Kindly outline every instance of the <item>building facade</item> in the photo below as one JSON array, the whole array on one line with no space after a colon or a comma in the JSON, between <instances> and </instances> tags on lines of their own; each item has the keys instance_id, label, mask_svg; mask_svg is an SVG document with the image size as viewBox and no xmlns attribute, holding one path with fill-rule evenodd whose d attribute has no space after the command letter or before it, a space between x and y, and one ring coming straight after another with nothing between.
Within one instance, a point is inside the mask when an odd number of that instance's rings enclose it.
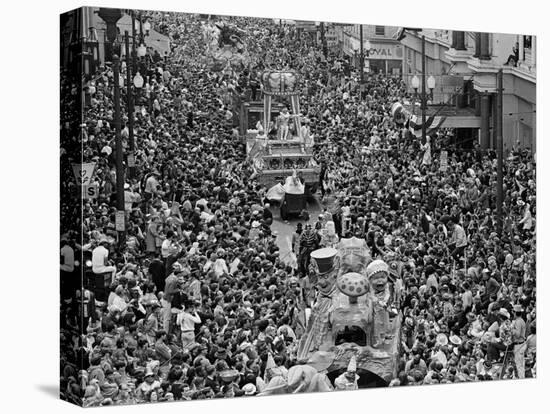
<instances>
[{"instance_id":1,"label":"building facade","mask_svg":"<svg viewBox=\"0 0 550 414\"><path fill-rule=\"evenodd\" d=\"M480 143L483 148L496 148L497 87L497 72L503 69L503 129L504 151L510 151L512 147L529 148L536 153L536 37L531 35L526 35L461 32L454 31L452 46L446 54L448 59L452 61L457 71L472 79L472 88L479 93L481 123L480 134Z\"/></svg>"},{"instance_id":2,"label":"building facade","mask_svg":"<svg viewBox=\"0 0 550 414\"><path fill-rule=\"evenodd\" d=\"M124 35L127 30L132 44L132 18L129 11L122 11L118 9L102 9L95 7L82 7L73 15L62 15L61 25L61 44L63 52L60 57L60 64L65 67L68 61L74 61L82 65L81 72L87 75L94 72L100 65L110 61L113 54L118 54L122 59L125 55L124 40ZM170 50L170 41L168 37L157 32L148 22L146 16L137 13L134 17L136 40L136 47L143 43L147 48L149 53L157 52L164 57ZM109 40L108 25L105 19L117 22L113 25L115 41L113 45Z\"/></svg>"},{"instance_id":3,"label":"building facade","mask_svg":"<svg viewBox=\"0 0 550 414\"><path fill-rule=\"evenodd\" d=\"M396 40L395 36L399 28L392 26L362 25L363 29L363 44L364 66L365 72L380 73L391 76L401 76L403 72L403 47L400 42ZM361 25L350 25L344 27L341 33L343 53L348 56L355 62L358 68L361 50L360 35Z\"/></svg>"}]
</instances>

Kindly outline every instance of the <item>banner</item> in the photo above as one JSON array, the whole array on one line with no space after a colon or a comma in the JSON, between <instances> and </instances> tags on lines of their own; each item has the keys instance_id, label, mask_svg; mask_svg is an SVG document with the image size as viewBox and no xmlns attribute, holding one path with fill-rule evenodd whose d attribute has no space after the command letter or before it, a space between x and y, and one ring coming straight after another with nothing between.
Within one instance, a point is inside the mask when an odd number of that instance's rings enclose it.
<instances>
[{"instance_id":1,"label":"banner","mask_svg":"<svg viewBox=\"0 0 550 414\"><path fill-rule=\"evenodd\" d=\"M437 116L431 115L426 121L426 135L429 136L439 128L446 120L446 116ZM422 122L420 117L414 115L410 118L409 125L409 130L417 137L422 137Z\"/></svg>"},{"instance_id":2,"label":"banner","mask_svg":"<svg viewBox=\"0 0 550 414\"><path fill-rule=\"evenodd\" d=\"M82 164L73 164L73 170L76 180L79 185L90 185L91 181L95 168L96 163L84 163Z\"/></svg>"}]
</instances>

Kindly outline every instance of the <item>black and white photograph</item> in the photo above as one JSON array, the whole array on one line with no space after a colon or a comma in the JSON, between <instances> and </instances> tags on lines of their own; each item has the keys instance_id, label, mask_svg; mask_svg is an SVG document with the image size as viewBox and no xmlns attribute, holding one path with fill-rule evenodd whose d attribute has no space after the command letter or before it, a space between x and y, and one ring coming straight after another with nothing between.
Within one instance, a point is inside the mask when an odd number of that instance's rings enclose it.
<instances>
[{"instance_id":1,"label":"black and white photograph","mask_svg":"<svg viewBox=\"0 0 550 414\"><path fill-rule=\"evenodd\" d=\"M60 15L60 270L60 395L63 400L86 407L353 390L378 387L396 387L532 379L537 377L536 173L537 37L532 34L495 33L395 26L111 8L85 7Z\"/></svg>"}]
</instances>

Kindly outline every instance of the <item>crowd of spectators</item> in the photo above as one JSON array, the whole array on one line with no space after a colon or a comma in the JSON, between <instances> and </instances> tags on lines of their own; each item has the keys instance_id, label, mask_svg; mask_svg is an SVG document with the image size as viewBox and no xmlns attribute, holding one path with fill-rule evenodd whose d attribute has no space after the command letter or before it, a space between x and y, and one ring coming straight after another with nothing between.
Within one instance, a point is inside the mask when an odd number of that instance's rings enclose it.
<instances>
[{"instance_id":1,"label":"crowd of spectators","mask_svg":"<svg viewBox=\"0 0 550 414\"><path fill-rule=\"evenodd\" d=\"M143 76L146 82L135 102L134 129L136 168L127 171L125 188L126 238L121 244L116 228L116 159L112 68L104 65L87 81L83 124L73 122L79 96L78 83L62 77L62 169L72 175L70 153L82 143L82 160L96 164L93 182L99 187L99 197L75 206L71 196L78 192L76 182L62 182L62 209L61 392L64 399L88 406L270 394L274 377L284 377L296 362L297 343L306 326L306 311L316 293L306 280L307 270L279 257L276 232L271 231L272 214L264 199L266 190L255 181L234 121L234 104L260 96L259 76L265 68L291 68L302 76L302 115L315 138L315 157L322 166L320 181L324 214L315 230L321 234L328 221L339 237L365 237L374 257L400 262L403 325L400 375L389 385L411 385L534 376L536 319L535 236L535 161L529 150L513 149L505 162L503 231L499 232L495 218L496 159L494 152L448 146L448 169L440 172L439 152L448 135L443 130L427 144L394 123L390 115L390 105L408 94L400 78L376 74L368 76L364 90L360 89L355 71L339 57L325 57L320 47L290 26L252 18L223 18L245 32L247 66L229 71L213 71L207 58L209 22L195 15L150 12L147 17L155 29L170 37L173 51L165 58L152 59ZM78 273L104 277L111 282L105 292L83 289ZM514 363L503 375L497 367L508 349ZM122 130L124 152L128 151L128 115L123 109Z\"/></svg>"}]
</instances>

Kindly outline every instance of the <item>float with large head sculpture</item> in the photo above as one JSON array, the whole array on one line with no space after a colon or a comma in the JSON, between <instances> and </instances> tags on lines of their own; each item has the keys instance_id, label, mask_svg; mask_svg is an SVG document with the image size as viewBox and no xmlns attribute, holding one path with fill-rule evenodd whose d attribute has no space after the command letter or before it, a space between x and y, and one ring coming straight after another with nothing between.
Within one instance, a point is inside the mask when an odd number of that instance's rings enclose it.
<instances>
[{"instance_id":1,"label":"float with large head sculpture","mask_svg":"<svg viewBox=\"0 0 550 414\"><path fill-rule=\"evenodd\" d=\"M306 363L317 358L320 353L331 361L327 369L329 379L334 379L345 372L352 357L356 360L359 387L384 386L397 376L400 340L401 315L398 311L398 299L388 264L381 260L372 260L365 240L350 238L341 240L336 249L325 248L312 252L313 281L318 291L318 295L312 308L306 331L300 340L298 351L298 360Z\"/></svg>"}]
</instances>

